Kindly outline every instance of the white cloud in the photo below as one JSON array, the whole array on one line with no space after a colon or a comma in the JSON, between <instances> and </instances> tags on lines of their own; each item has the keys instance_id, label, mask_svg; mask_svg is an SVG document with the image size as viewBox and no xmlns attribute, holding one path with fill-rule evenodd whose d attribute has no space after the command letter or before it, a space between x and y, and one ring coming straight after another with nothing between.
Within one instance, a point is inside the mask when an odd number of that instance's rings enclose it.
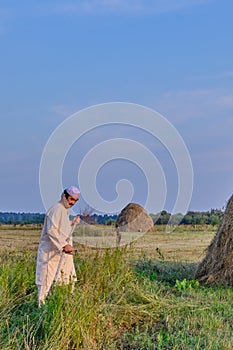
<instances>
[{"instance_id":1,"label":"white cloud","mask_svg":"<svg viewBox=\"0 0 233 350\"><path fill-rule=\"evenodd\" d=\"M217 177L221 176L225 179L233 170L233 165L232 161L233 155L232 147L233 113L233 93L232 89L194 89L186 91L180 91L172 93L168 93L156 101L156 109L172 122L177 128L186 142L189 149L193 163L196 176L200 178L196 180L199 184L206 181L206 175L211 176L211 179L217 183ZM200 177L203 175L203 179Z\"/></svg>"},{"instance_id":2,"label":"white cloud","mask_svg":"<svg viewBox=\"0 0 233 350\"><path fill-rule=\"evenodd\" d=\"M156 100L154 108L166 116L166 115L174 122L178 122L186 120L196 119L200 119L219 117L232 117L233 113L233 91L229 89L230 90L216 89L194 89L192 90L186 90L174 92L170 92L165 94Z\"/></svg>"},{"instance_id":3,"label":"white cloud","mask_svg":"<svg viewBox=\"0 0 233 350\"><path fill-rule=\"evenodd\" d=\"M13 7L12 4L8 4L4 7L0 5L0 34L5 31L5 26L2 25L7 21L12 20L18 17L34 17L32 16L40 17L57 14L67 14L71 15L84 14L88 15L95 14L124 14L122 13L141 15L156 14L179 11L197 5L203 5L211 2L215 0L63 0L53 1L49 0L36 3L27 3L23 0L23 2L15 3Z\"/></svg>"},{"instance_id":4,"label":"white cloud","mask_svg":"<svg viewBox=\"0 0 233 350\"><path fill-rule=\"evenodd\" d=\"M219 97L216 102L220 107L233 109L233 94L227 94L225 95L219 96Z\"/></svg>"},{"instance_id":5,"label":"white cloud","mask_svg":"<svg viewBox=\"0 0 233 350\"><path fill-rule=\"evenodd\" d=\"M75 112L71 110L71 108L65 105L55 105L51 107L52 111L53 111L58 115L64 117L68 117L73 113Z\"/></svg>"},{"instance_id":6,"label":"white cloud","mask_svg":"<svg viewBox=\"0 0 233 350\"><path fill-rule=\"evenodd\" d=\"M200 5L214 1L212 0L171 0L110 0L88 0L84 1L75 1L55 3L57 4L53 6L53 11L60 13L66 12L73 13L104 13L108 12L121 13L138 13L136 14L145 13L159 13L175 11L181 10L196 5Z\"/></svg>"},{"instance_id":7,"label":"white cloud","mask_svg":"<svg viewBox=\"0 0 233 350\"><path fill-rule=\"evenodd\" d=\"M196 76L192 78L192 79L196 81L201 80L219 80L233 78L233 71L225 71L217 73L216 73Z\"/></svg>"}]
</instances>

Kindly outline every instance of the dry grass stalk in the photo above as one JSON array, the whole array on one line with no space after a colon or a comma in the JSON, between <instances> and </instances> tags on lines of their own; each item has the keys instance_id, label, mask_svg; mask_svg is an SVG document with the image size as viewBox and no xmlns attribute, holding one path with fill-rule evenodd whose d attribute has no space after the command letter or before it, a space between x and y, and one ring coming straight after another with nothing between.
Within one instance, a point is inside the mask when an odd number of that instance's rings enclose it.
<instances>
[{"instance_id":1,"label":"dry grass stalk","mask_svg":"<svg viewBox=\"0 0 233 350\"><path fill-rule=\"evenodd\" d=\"M233 285L233 194L227 204L222 223L219 228L211 243L207 249L206 255L202 261L199 265L196 272L196 279L203 283L208 284L212 284Z\"/></svg>"}]
</instances>

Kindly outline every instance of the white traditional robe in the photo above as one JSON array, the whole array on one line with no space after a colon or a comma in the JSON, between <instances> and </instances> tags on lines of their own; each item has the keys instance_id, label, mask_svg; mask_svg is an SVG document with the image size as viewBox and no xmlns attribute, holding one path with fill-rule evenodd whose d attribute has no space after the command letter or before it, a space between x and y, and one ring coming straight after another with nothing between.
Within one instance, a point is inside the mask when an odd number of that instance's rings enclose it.
<instances>
[{"instance_id":1,"label":"white traditional robe","mask_svg":"<svg viewBox=\"0 0 233 350\"><path fill-rule=\"evenodd\" d=\"M43 302L49 291L56 276L57 281L67 284L76 280L76 275L73 260L73 255L65 254L63 252L62 264L59 265L63 247L67 244L72 245L72 237L70 236L72 229L71 223L68 215L68 211L62 203L58 202L52 207L48 211L46 215L42 231L38 249L38 253L36 267L36 284L38 285L39 303ZM58 276L56 274L59 269Z\"/></svg>"}]
</instances>

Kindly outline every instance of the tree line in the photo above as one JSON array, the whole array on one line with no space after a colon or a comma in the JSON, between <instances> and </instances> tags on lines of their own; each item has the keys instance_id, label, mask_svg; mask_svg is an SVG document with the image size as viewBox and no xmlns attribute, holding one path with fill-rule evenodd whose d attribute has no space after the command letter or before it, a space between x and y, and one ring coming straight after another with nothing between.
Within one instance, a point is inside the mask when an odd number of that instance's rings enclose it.
<instances>
[{"instance_id":1,"label":"tree line","mask_svg":"<svg viewBox=\"0 0 233 350\"><path fill-rule=\"evenodd\" d=\"M45 215L46 214L36 213L26 213L4 212L0 212L0 224L39 224L43 223Z\"/></svg>"},{"instance_id":2,"label":"tree line","mask_svg":"<svg viewBox=\"0 0 233 350\"><path fill-rule=\"evenodd\" d=\"M202 224L211 225L219 225L222 220L224 212L218 209L212 209L209 211L204 212L196 211L188 211L185 215L179 214L172 214L164 210L157 214L150 214L153 220L154 224L159 225L164 225L168 224L168 222L172 225L182 224L185 225L204 225ZM0 224L43 224L45 216L45 214L37 213L24 213L4 212L0 212ZM117 219L117 215L100 215L94 214L84 213L80 215L80 216L83 221L87 223L93 224L114 225Z\"/></svg>"},{"instance_id":3,"label":"tree line","mask_svg":"<svg viewBox=\"0 0 233 350\"><path fill-rule=\"evenodd\" d=\"M157 214L151 214L151 216L154 222L154 224L161 225L168 224L168 222L172 225L182 224L185 225L211 225L215 226L220 224L223 218L224 213L222 210L218 209L212 209L209 211L202 212L198 211L188 211L185 215L179 214L181 213L170 215L172 214L164 210L161 213Z\"/></svg>"}]
</instances>

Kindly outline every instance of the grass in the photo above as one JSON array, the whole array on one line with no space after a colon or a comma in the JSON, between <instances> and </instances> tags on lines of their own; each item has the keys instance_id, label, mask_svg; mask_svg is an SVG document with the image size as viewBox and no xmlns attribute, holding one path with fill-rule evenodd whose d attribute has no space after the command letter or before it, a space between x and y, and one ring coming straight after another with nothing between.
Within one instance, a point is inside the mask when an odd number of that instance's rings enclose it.
<instances>
[{"instance_id":1,"label":"grass","mask_svg":"<svg viewBox=\"0 0 233 350\"><path fill-rule=\"evenodd\" d=\"M8 232L11 243L15 232L15 247L10 246L6 252L0 252L0 349L52 350L69 349L99 350L132 349L148 350L157 349L194 349L229 350L233 348L233 288L207 288L199 285L193 278L199 257L203 255L204 243L209 242L213 235L213 230L191 230L181 227L169 235L159 231L145 236L130 246L117 249L98 250L81 247L79 254L75 256L75 262L78 280L73 294L67 286L55 287L51 296L42 308L37 308L37 291L34 282L35 276L36 240L40 235L34 230L29 241L31 227L20 231L15 228L0 230L2 236L6 241ZM179 246L177 242L183 243L183 257L178 259L176 250ZM21 246L20 236L22 232L25 245ZM194 254L190 254L190 245L195 247Z\"/></svg>"},{"instance_id":2,"label":"grass","mask_svg":"<svg viewBox=\"0 0 233 350\"><path fill-rule=\"evenodd\" d=\"M0 349L7 349L99 349L108 348L115 339L126 329L130 329L133 324L145 321L151 317L151 305L156 306L154 318L162 305L155 296L145 294L136 275L130 266L123 258L124 251L119 250L97 253L87 259L78 259L76 262L78 274L78 282L73 295L68 287L55 287L53 294L44 307L38 310L36 302L36 290L33 283L35 258L28 253L24 255L6 255L2 257L1 280L1 295L4 295L1 306L0 337Z\"/></svg>"}]
</instances>

